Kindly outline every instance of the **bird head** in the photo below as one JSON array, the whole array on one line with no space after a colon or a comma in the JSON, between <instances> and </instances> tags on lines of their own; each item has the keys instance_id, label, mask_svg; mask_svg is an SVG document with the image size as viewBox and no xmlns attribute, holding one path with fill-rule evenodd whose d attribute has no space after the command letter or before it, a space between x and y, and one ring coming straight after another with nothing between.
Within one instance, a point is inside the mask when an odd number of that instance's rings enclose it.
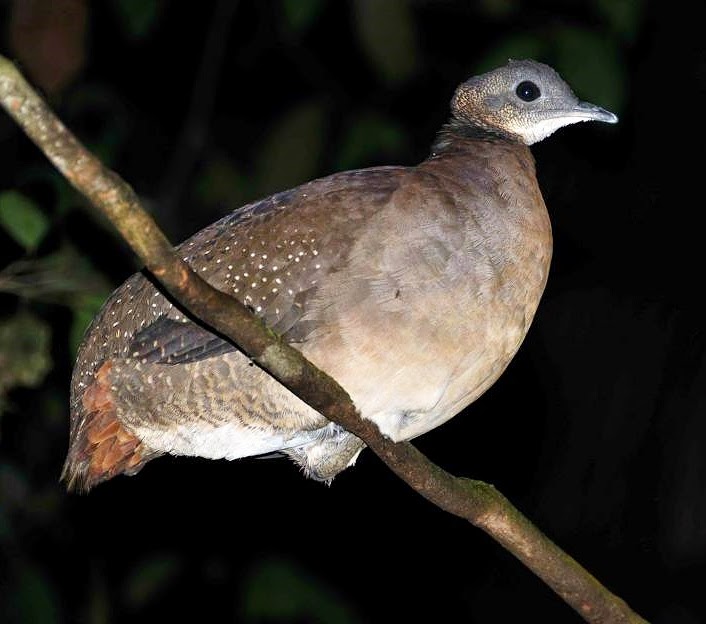
<instances>
[{"instance_id":1,"label":"bird head","mask_svg":"<svg viewBox=\"0 0 706 624\"><path fill-rule=\"evenodd\" d=\"M508 64L486 73L473 77L459 86L453 98L451 106L455 124L469 124L480 127L494 134L516 139L529 146L545 138L560 128L577 122L594 120L615 124L618 120L616 115L598 106L579 100L568 85L555 70L547 65L531 60L510 60Z\"/></svg>"}]
</instances>

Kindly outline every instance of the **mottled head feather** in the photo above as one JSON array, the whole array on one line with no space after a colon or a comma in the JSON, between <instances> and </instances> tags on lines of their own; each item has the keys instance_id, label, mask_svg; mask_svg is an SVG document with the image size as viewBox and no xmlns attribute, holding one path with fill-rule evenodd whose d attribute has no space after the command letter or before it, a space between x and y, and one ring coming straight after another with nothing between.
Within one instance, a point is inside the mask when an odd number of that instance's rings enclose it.
<instances>
[{"instance_id":1,"label":"mottled head feather","mask_svg":"<svg viewBox=\"0 0 706 624\"><path fill-rule=\"evenodd\" d=\"M568 85L555 70L547 65L531 60L510 60L507 64L494 70L471 78L459 86L451 102L452 116L451 127L477 129L491 136L499 136L530 145L545 138L561 127L578 122L592 120L614 123L618 121L615 115L599 107L579 100Z\"/></svg>"}]
</instances>

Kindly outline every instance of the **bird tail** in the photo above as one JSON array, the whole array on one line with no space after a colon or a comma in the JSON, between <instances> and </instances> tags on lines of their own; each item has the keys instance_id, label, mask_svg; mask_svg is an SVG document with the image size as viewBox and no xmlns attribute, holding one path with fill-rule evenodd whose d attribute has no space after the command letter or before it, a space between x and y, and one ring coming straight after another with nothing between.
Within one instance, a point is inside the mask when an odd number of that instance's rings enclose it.
<instances>
[{"instance_id":1,"label":"bird tail","mask_svg":"<svg viewBox=\"0 0 706 624\"><path fill-rule=\"evenodd\" d=\"M95 374L93 383L84 390L81 396L72 399L72 422L69 449L63 468L61 478L66 484L68 490L85 493L98 484L119 474L134 475L151 459L158 454L145 446L140 440L126 429L118 419L108 376L113 363L106 361Z\"/></svg>"}]
</instances>

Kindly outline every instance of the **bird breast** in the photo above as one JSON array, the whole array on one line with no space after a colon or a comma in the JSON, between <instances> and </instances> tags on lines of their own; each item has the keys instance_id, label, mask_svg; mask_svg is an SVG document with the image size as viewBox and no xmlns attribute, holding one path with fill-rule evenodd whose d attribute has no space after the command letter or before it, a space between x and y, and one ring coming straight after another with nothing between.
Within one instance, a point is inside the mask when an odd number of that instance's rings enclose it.
<instances>
[{"instance_id":1,"label":"bird breast","mask_svg":"<svg viewBox=\"0 0 706 624\"><path fill-rule=\"evenodd\" d=\"M464 159L462 154L455 155L464 164L443 158L428 161L416 170L411 180L403 181L382 210L370 218L363 235L356 241L342 270L320 287L307 312L321 328L315 340L301 345L305 355L339 381L350 394L363 416L374 420L385 434L395 440L411 439L446 421L482 394L499 377L517 351L529 328L546 282L551 254L551 230L546 209L536 182L532 157L527 149L519 145L514 149ZM489 166L499 158L506 160L501 168Z\"/></svg>"}]
</instances>

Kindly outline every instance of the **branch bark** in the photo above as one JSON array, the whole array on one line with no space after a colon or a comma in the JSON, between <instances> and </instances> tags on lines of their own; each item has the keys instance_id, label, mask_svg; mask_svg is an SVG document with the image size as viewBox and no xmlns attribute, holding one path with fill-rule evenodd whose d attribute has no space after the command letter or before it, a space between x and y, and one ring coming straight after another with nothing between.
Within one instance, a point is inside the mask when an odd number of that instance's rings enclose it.
<instances>
[{"instance_id":1,"label":"branch bark","mask_svg":"<svg viewBox=\"0 0 706 624\"><path fill-rule=\"evenodd\" d=\"M233 342L260 366L312 407L360 438L407 484L438 507L467 520L484 531L514 555L541 578L589 623L637 623L645 621L545 536L500 493L492 485L451 475L430 461L409 443L394 443L381 434L374 423L360 418L348 394L330 377L315 367L298 352L285 343L235 299L213 288L198 276L177 253L153 220L142 208L132 188L88 151L61 122L9 61L0 55L0 104L75 188L102 214L107 217L166 290L191 314Z\"/></svg>"}]
</instances>

